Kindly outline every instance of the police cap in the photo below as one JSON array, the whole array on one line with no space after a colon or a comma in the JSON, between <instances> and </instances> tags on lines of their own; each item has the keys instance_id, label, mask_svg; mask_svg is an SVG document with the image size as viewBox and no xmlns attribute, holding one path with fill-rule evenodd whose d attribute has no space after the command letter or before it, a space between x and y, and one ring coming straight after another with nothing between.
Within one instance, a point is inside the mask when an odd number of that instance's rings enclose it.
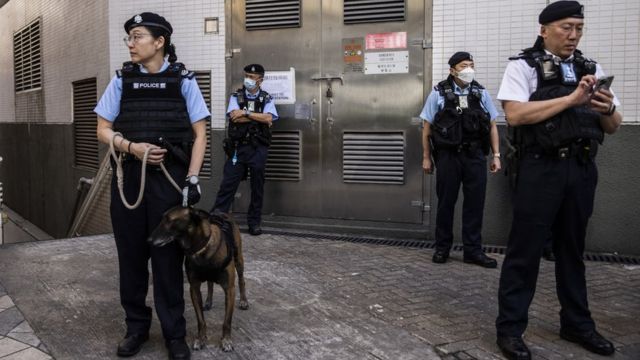
<instances>
[{"instance_id":1,"label":"police cap","mask_svg":"<svg viewBox=\"0 0 640 360\"><path fill-rule=\"evenodd\" d=\"M263 76L265 74L265 70L263 66L259 64L250 64L244 67L244 71L247 73L256 74Z\"/></svg>"},{"instance_id":2,"label":"police cap","mask_svg":"<svg viewBox=\"0 0 640 360\"><path fill-rule=\"evenodd\" d=\"M134 16L125 22L124 26L125 32L129 32L133 28L140 26L146 26L157 27L167 31L168 34L171 35L173 30L170 24L164 17L152 12L143 12Z\"/></svg>"},{"instance_id":3,"label":"police cap","mask_svg":"<svg viewBox=\"0 0 640 360\"><path fill-rule=\"evenodd\" d=\"M552 3L545 7L539 15L539 24L546 24L562 19L570 17L575 18L584 18L584 6L577 1L558 1Z\"/></svg>"},{"instance_id":4,"label":"police cap","mask_svg":"<svg viewBox=\"0 0 640 360\"><path fill-rule=\"evenodd\" d=\"M448 62L451 68L452 68L459 63L466 60L473 61L473 58L471 54L467 52L456 52L456 53L452 55Z\"/></svg>"}]
</instances>

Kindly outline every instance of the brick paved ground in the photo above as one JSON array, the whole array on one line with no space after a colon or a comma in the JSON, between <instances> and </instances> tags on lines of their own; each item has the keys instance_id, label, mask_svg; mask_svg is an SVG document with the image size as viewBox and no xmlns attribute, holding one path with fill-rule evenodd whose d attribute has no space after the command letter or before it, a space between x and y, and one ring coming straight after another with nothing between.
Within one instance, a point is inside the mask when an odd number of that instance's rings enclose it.
<instances>
[{"instance_id":1,"label":"brick paved ground","mask_svg":"<svg viewBox=\"0 0 640 360\"><path fill-rule=\"evenodd\" d=\"M216 288L214 309L207 316L210 332L208 347L194 355L194 359L501 359L494 337L494 322L497 310L496 299L499 271L461 263L461 253L452 253L452 260L444 265L431 264L432 250L404 248L265 234L258 237L244 235L247 285L251 310L235 311L233 326L234 353L225 354L218 349L223 302L221 291ZM115 345L123 333L122 314L117 295L117 270L113 240L108 236L10 245L0 250L0 281L53 356L60 359L114 358ZM614 341L617 351L613 359L640 359L640 267L594 262L587 262L590 307L600 331ZM558 311L552 263L542 262L538 290L532 306L530 324L525 337L536 359L601 359L558 337ZM154 319L150 343L146 344L138 359L165 358L159 327ZM193 312L188 300L187 316L189 340L196 330Z\"/></svg>"}]
</instances>

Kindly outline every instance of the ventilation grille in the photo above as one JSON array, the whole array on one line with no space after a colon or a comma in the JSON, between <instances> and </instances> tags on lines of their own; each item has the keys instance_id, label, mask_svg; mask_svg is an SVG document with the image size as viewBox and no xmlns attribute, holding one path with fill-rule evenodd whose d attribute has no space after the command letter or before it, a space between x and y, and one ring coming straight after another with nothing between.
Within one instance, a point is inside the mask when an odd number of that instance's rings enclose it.
<instances>
[{"instance_id":1,"label":"ventilation grille","mask_svg":"<svg viewBox=\"0 0 640 360\"><path fill-rule=\"evenodd\" d=\"M78 81L72 82L73 92L73 118L74 140L75 166L93 169L98 169L99 165L99 160L98 141L96 137L96 133L97 117L93 110L96 105L97 97L97 87L96 78L91 78Z\"/></svg>"},{"instance_id":2,"label":"ventilation grille","mask_svg":"<svg viewBox=\"0 0 640 360\"><path fill-rule=\"evenodd\" d=\"M338 241L355 243L413 248L428 249L435 249L435 242L422 239L410 239L404 238L400 239L386 238L374 238L351 235L337 235L320 233L300 232L293 230L283 230L262 227L263 233L282 236L295 237L310 239ZM616 254L608 254L588 253L583 256L583 259L589 261L636 265L640 265L640 257L636 256L624 256ZM483 252L489 254L497 254L504 255L506 251L505 246L482 246ZM455 252L462 252L464 248L461 244L454 244L451 250Z\"/></svg>"},{"instance_id":3,"label":"ventilation grille","mask_svg":"<svg viewBox=\"0 0 640 360\"><path fill-rule=\"evenodd\" d=\"M344 24L372 23L379 22L405 21L405 0L344 0Z\"/></svg>"},{"instance_id":4,"label":"ventilation grille","mask_svg":"<svg viewBox=\"0 0 640 360\"><path fill-rule=\"evenodd\" d=\"M246 30L259 30L285 28L300 27L301 4L300 0L246 0Z\"/></svg>"},{"instance_id":5,"label":"ventilation grille","mask_svg":"<svg viewBox=\"0 0 640 360\"><path fill-rule=\"evenodd\" d=\"M405 140L402 132L376 133L354 132L344 132L343 137L343 182L349 183L404 184L404 158Z\"/></svg>"},{"instance_id":6,"label":"ventilation grille","mask_svg":"<svg viewBox=\"0 0 640 360\"><path fill-rule=\"evenodd\" d=\"M211 111L211 71L195 71L195 77L209 111ZM212 161L211 150L211 117L206 118L206 130L207 142L204 160L200 173L200 177L205 178L211 178L211 165Z\"/></svg>"},{"instance_id":7,"label":"ventilation grille","mask_svg":"<svg viewBox=\"0 0 640 360\"><path fill-rule=\"evenodd\" d=\"M299 131L274 131L272 135L272 142L269 151L265 172L266 170L265 178L269 180L300 181L301 177L301 165L302 161L301 150L301 137Z\"/></svg>"},{"instance_id":8,"label":"ventilation grille","mask_svg":"<svg viewBox=\"0 0 640 360\"><path fill-rule=\"evenodd\" d=\"M40 26L40 19L38 18L24 28L13 35L14 70L15 84L15 91L17 92L41 88L41 79Z\"/></svg>"}]
</instances>

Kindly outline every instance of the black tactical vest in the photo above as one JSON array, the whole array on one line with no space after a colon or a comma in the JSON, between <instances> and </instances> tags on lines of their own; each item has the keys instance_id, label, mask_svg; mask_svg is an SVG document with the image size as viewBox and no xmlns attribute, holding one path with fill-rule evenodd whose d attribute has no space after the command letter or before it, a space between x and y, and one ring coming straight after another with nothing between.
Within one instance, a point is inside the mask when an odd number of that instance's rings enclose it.
<instances>
[{"instance_id":1,"label":"black tactical vest","mask_svg":"<svg viewBox=\"0 0 640 360\"><path fill-rule=\"evenodd\" d=\"M435 149L458 149L462 146L469 145L481 147L487 155L490 143L489 139L490 131L490 115L481 105L483 87L475 80L471 82L468 94L463 96L455 94L453 88L453 78L451 74L447 79L443 80L434 88L445 100L444 107L435 116L431 128L431 139Z\"/></svg>"},{"instance_id":2,"label":"black tactical vest","mask_svg":"<svg viewBox=\"0 0 640 360\"><path fill-rule=\"evenodd\" d=\"M141 72L138 64L126 62L121 70L117 71L117 75L122 78L122 95L120 105L120 112L114 123L114 130L123 133L124 137L135 142L146 142L158 144L160 137L173 144L181 144L190 143L193 139L192 129L185 101L181 91L181 83L183 78L193 78L194 73L186 70L182 63L173 63L163 72L151 74Z\"/></svg>"},{"instance_id":3,"label":"black tactical vest","mask_svg":"<svg viewBox=\"0 0 640 360\"><path fill-rule=\"evenodd\" d=\"M228 131L228 137L232 142L239 143L251 144L255 145L260 144L265 146L269 146L271 142L271 133L268 125L255 121L243 123L237 123L229 122ZM240 109L263 114L266 103L271 100L270 95L265 91L261 89L255 99L249 99L246 95L244 87L239 89L233 94L236 98Z\"/></svg>"},{"instance_id":4,"label":"black tactical vest","mask_svg":"<svg viewBox=\"0 0 640 360\"><path fill-rule=\"evenodd\" d=\"M554 151L561 147L580 141L594 140L601 144L605 136L600 124L600 114L584 105L577 107L570 108L540 123L521 126L521 143L526 147L538 145L545 151ZM524 59L528 65L536 69L538 83L536 91L530 95L530 101L541 101L566 96L575 90L582 76L596 73L596 62L584 57L581 51L575 50L573 60L559 62L551 55L545 52L539 40L534 47L526 49L518 56L510 58L509 60Z\"/></svg>"}]
</instances>

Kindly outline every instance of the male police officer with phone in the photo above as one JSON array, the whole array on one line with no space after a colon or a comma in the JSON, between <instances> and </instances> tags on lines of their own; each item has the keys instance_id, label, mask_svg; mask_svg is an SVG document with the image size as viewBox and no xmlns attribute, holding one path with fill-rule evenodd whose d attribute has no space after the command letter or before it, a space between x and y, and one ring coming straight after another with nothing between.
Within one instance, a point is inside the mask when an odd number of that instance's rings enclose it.
<instances>
[{"instance_id":1,"label":"male police officer with phone","mask_svg":"<svg viewBox=\"0 0 640 360\"><path fill-rule=\"evenodd\" d=\"M509 125L514 127L520 159L519 174L515 192L513 221L499 285L499 313L496 321L498 345L508 359L531 359L531 353L522 339L528 320L528 308L534 296L541 254L546 240L551 236L556 263L557 292L561 307L560 316L560 337L601 355L614 354L614 345L597 332L587 304L587 293L583 255L587 222L592 213L597 177L595 159L597 147L603 140L605 133L612 134L619 128L623 116L615 110L619 103L614 94L605 88L595 89L597 79L604 76L602 69L593 61L584 57L577 48L584 26L583 6L576 1L557 1L547 6L539 15L540 35L532 48L526 49L507 65L498 96L502 103Z\"/></svg>"}]
</instances>

